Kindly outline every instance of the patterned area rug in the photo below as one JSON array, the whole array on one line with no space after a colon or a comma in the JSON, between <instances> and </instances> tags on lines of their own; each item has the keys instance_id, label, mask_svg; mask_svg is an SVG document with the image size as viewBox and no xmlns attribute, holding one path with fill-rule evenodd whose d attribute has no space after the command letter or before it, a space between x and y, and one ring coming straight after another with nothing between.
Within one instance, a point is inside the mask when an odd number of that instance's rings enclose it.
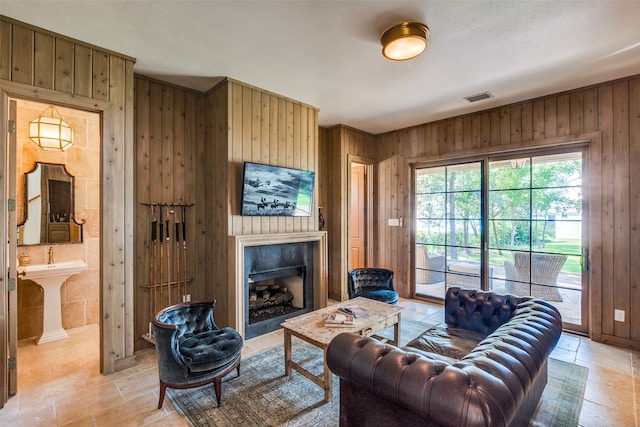
<instances>
[{"instance_id":1,"label":"patterned area rug","mask_svg":"<svg viewBox=\"0 0 640 427\"><path fill-rule=\"evenodd\" d=\"M339 410L339 379L334 375L332 402L325 403L322 389L295 371L290 377L284 377L283 347L279 346L248 358L242 361L240 378L233 373L226 377L222 385L222 397L221 406L217 408L213 385L184 390L168 389L167 394L177 411L183 415L195 426L215 426L219 427L236 426L337 426ZM577 426L588 373L587 368L549 358L549 380L531 426ZM318 357L304 366L316 374L320 374L322 366L321 351L315 347L294 338L292 355L296 361L307 360ZM401 346L430 326L423 323L403 319L401 326ZM382 335L390 334L392 330L386 330Z\"/></svg>"}]
</instances>

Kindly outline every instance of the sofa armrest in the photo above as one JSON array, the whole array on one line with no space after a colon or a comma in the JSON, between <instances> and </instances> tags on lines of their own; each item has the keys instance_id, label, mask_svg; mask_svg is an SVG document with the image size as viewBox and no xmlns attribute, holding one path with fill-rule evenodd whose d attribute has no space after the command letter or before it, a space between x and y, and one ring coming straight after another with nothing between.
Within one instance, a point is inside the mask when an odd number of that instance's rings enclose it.
<instances>
[{"instance_id":1,"label":"sofa armrest","mask_svg":"<svg viewBox=\"0 0 640 427\"><path fill-rule=\"evenodd\" d=\"M381 399L394 404L436 425L450 426L497 426L506 425L513 416L517 405L517 397L512 394L507 384L472 365L457 367L441 360L432 359L388 345L382 344L371 338L347 333L343 333L333 339L327 351L327 364L330 370L341 379L341 390L343 381L350 382ZM369 408L377 407L377 402L362 402Z\"/></svg>"}]
</instances>

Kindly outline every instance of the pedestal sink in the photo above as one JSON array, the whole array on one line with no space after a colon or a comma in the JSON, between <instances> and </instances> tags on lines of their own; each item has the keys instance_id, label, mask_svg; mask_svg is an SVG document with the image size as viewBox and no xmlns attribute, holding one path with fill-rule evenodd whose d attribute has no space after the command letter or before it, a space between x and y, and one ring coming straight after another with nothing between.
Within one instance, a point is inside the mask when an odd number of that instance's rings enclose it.
<instances>
[{"instance_id":1,"label":"pedestal sink","mask_svg":"<svg viewBox=\"0 0 640 427\"><path fill-rule=\"evenodd\" d=\"M63 329L62 324L61 302L60 293L61 286L69 277L82 271L87 268L87 264L80 260L76 260L49 264L41 264L18 267L18 271L20 279L26 279L34 281L42 287L44 291L43 333L36 343L40 344L68 338L67 332Z\"/></svg>"}]
</instances>

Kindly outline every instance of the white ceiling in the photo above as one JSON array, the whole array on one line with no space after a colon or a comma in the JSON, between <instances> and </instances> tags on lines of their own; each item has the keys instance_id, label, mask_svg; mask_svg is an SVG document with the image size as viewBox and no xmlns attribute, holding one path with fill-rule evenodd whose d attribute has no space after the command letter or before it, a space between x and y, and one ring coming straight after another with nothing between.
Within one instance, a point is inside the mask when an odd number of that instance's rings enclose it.
<instances>
[{"instance_id":1,"label":"white ceiling","mask_svg":"<svg viewBox=\"0 0 640 427\"><path fill-rule=\"evenodd\" d=\"M0 0L0 14L136 58L135 72L206 92L223 75L320 108L319 125L329 126L341 123L375 134L640 73L640 1L399 1L157 1L58 1ZM382 57L379 38L386 28L404 20L418 20L431 27L430 48L419 57L408 62L392 62ZM496 97L469 105L462 97L489 90Z\"/></svg>"}]
</instances>

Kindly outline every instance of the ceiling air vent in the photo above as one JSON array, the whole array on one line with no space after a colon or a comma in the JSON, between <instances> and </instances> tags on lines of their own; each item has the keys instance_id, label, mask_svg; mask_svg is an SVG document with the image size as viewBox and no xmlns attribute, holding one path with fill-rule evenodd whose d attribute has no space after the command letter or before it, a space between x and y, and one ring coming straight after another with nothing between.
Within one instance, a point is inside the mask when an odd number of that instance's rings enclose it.
<instances>
[{"instance_id":1,"label":"ceiling air vent","mask_svg":"<svg viewBox=\"0 0 640 427\"><path fill-rule=\"evenodd\" d=\"M490 92L486 91L487 92L484 92L466 97L463 98L469 102L475 102L493 97L493 96Z\"/></svg>"}]
</instances>

